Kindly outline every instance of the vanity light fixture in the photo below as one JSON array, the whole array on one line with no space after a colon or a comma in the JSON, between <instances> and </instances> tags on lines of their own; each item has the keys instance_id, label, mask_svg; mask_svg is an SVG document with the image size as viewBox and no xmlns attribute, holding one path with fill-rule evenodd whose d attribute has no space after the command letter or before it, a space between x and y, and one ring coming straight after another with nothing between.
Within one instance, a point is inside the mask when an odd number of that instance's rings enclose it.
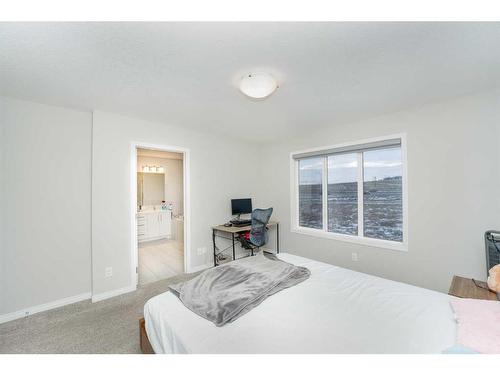
<instances>
[{"instance_id":1,"label":"vanity light fixture","mask_svg":"<svg viewBox=\"0 0 500 375\"><path fill-rule=\"evenodd\" d=\"M164 173L164 168L160 166L142 166L142 172L147 173Z\"/></svg>"},{"instance_id":2,"label":"vanity light fixture","mask_svg":"<svg viewBox=\"0 0 500 375\"><path fill-rule=\"evenodd\" d=\"M258 99L263 99L269 96L279 87L277 82L275 78L270 74L266 73L250 73L242 78L240 84L240 91L247 96L251 98Z\"/></svg>"}]
</instances>

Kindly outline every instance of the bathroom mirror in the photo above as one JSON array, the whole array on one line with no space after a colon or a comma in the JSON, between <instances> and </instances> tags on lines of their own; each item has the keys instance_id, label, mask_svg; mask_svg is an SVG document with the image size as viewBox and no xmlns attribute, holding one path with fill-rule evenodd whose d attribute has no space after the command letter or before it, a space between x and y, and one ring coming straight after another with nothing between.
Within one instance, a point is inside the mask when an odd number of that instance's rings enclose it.
<instances>
[{"instance_id":1,"label":"bathroom mirror","mask_svg":"<svg viewBox=\"0 0 500 375\"><path fill-rule=\"evenodd\" d=\"M160 205L165 198L165 175L162 173L149 173L137 172L137 202L138 206Z\"/></svg>"}]
</instances>

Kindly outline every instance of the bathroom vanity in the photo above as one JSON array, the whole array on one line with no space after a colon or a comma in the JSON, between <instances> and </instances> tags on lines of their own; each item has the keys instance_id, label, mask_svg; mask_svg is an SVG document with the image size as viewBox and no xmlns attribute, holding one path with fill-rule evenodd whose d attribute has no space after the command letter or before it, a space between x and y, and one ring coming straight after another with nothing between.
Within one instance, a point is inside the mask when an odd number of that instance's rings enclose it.
<instances>
[{"instance_id":1,"label":"bathroom vanity","mask_svg":"<svg viewBox=\"0 0 500 375\"><path fill-rule=\"evenodd\" d=\"M138 241L141 242L167 238L171 238L172 210L146 210L138 212L136 216L137 220L137 233Z\"/></svg>"},{"instance_id":2,"label":"bathroom vanity","mask_svg":"<svg viewBox=\"0 0 500 375\"><path fill-rule=\"evenodd\" d=\"M137 227L138 241L142 242L160 239L171 238L172 211L169 209L162 209L161 204L165 199L165 175L162 173L147 173L137 172L137 195L138 211L136 216L137 220Z\"/></svg>"}]
</instances>

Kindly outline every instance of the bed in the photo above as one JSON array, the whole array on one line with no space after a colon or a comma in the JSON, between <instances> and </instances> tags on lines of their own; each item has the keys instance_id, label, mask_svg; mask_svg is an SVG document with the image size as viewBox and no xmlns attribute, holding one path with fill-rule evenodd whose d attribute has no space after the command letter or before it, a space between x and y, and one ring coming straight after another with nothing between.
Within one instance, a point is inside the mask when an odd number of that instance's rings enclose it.
<instances>
[{"instance_id":1,"label":"bed","mask_svg":"<svg viewBox=\"0 0 500 375\"><path fill-rule=\"evenodd\" d=\"M218 327L186 308L173 293L167 292L154 297L147 302L144 308L144 327L141 333L141 346L143 350L158 353L439 353L455 344L456 336L456 322L449 302L452 297L445 294L356 272L298 256L282 253L278 258L293 264L307 267L311 272L310 278L302 283L271 296L258 306L235 321L222 327Z\"/></svg>"}]
</instances>

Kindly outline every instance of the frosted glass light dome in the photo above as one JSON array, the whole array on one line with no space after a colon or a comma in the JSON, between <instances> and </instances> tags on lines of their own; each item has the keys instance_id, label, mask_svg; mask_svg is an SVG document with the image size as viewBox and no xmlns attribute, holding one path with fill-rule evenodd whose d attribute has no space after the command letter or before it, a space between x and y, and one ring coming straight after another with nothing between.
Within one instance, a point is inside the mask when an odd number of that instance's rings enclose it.
<instances>
[{"instance_id":1,"label":"frosted glass light dome","mask_svg":"<svg viewBox=\"0 0 500 375\"><path fill-rule=\"evenodd\" d=\"M267 97L273 93L278 87L277 81L272 75L265 73L253 73L247 75L243 77L240 83L240 91L247 96L253 98L258 99L262 99Z\"/></svg>"}]
</instances>

